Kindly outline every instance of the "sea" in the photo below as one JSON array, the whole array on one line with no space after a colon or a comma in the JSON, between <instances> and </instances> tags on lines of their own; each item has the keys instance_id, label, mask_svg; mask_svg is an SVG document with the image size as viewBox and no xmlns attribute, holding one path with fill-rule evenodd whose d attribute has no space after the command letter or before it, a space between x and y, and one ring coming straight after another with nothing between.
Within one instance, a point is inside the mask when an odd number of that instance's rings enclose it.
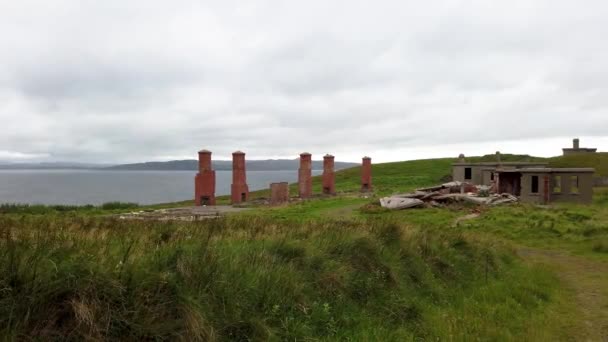
<instances>
[{"instance_id":1,"label":"sea","mask_svg":"<svg viewBox=\"0 0 608 342\"><path fill-rule=\"evenodd\" d=\"M144 204L152 204L174 202L193 199L194 195L194 181L195 171L111 171L89 170L0 170L0 203L85 205L86 204L98 205L103 203L117 201ZM273 182L297 182L297 171L247 171L247 181L250 191L265 189ZM232 176L232 171L216 171L216 196L229 195ZM319 170L313 170L313 175L318 175L323 172Z\"/></svg>"}]
</instances>

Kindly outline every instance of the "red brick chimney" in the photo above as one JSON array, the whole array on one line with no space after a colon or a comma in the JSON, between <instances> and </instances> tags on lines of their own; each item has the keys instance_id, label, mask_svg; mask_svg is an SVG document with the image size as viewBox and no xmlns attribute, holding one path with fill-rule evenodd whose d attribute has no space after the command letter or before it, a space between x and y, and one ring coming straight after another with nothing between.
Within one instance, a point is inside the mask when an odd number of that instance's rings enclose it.
<instances>
[{"instance_id":1,"label":"red brick chimney","mask_svg":"<svg viewBox=\"0 0 608 342\"><path fill-rule=\"evenodd\" d=\"M212 152L207 150L202 150L198 152L199 164L199 171L195 177L195 206L208 205L216 205L215 192L215 172L212 168L211 163L211 156Z\"/></svg>"},{"instance_id":2,"label":"red brick chimney","mask_svg":"<svg viewBox=\"0 0 608 342\"><path fill-rule=\"evenodd\" d=\"M306 152L300 154L300 166L298 175L299 193L300 198L310 198L312 195L312 184L311 161L311 154Z\"/></svg>"},{"instance_id":3,"label":"red brick chimney","mask_svg":"<svg viewBox=\"0 0 608 342\"><path fill-rule=\"evenodd\" d=\"M361 192L368 192L372 191L372 177L371 162L371 158L366 156L367 157L363 157L362 161L361 174Z\"/></svg>"},{"instance_id":4,"label":"red brick chimney","mask_svg":"<svg viewBox=\"0 0 608 342\"><path fill-rule=\"evenodd\" d=\"M328 154L324 156L323 167L322 183L323 189L323 194L332 195L336 194L335 187L335 183L334 160L334 156Z\"/></svg>"},{"instance_id":5,"label":"red brick chimney","mask_svg":"<svg viewBox=\"0 0 608 342\"><path fill-rule=\"evenodd\" d=\"M244 152L237 151L232 154L233 156L233 178L231 188L231 198L232 204L235 204L248 201L249 195L248 186L246 182L245 154Z\"/></svg>"}]
</instances>

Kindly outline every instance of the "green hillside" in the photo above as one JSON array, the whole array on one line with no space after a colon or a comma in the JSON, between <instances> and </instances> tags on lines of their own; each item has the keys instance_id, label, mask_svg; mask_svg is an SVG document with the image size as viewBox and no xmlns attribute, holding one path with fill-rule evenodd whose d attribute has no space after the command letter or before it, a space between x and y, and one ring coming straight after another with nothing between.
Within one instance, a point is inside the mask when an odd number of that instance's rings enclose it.
<instances>
[{"instance_id":1,"label":"green hillside","mask_svg":"<svg viewBox=\"0 0 608 342\"><path fill-rule=\"evenodd\" d=\"M435 184L441 181L451 174L451 164L456 160L451 158L444 158L442 159L432 159L401 162L385 163L372 165L372 182L375 192L380 193L390 193L409 190L419 187ZM336 187L339 192L359 191L361 185L360 178L360 167L356 167L336 172ZM321 177L317 176L313 180L316 192L321 190Z\"/></svg>"},{"instance_id":2,"label":"green hillside","mask_svg":"<svg viewBox=\"0 0 608 342\"><path fill-rule=\"evenodd\" d=\"M593 154L584 154L564 156L556 157L547 159L551 167L591 167L596 169L596 175L604 177L608 176L608 153L595 153Z\"/></svg>"}]
</instances>

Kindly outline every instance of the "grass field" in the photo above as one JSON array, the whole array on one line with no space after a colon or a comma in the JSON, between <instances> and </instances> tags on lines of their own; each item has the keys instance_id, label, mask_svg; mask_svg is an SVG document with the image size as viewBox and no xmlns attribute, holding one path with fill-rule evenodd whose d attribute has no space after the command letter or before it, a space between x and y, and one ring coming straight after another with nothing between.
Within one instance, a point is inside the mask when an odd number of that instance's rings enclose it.
<instances>
[{"instance_id":1,"label":"grass field","mask_svg":"<svg viewBox=\"0 0 608 342\"><path fill-rule=\"evenodd\" d=\"M62 217L30 216L2 218L0 298L0 331L4 336L17 339L29 337L45 339L126 339L279 340L307 339L396 340L419 338L432 339L517 336L524 337L533 332L521 328L530 320L538 320L556 292L553 276L545 270L525 267L513 254L509 247L497 240L453 231L431 231L387 220L314 220L296 225L265 218L239 217L193 223L128 222L91 217ZM507 322L503 320L511 314L517 317ZM510 286L514 280L522 286Z\"/></svg>"},{"instance_id":2,"label":"grass field","mask_svg":"<svg viewBox=\"0 0 608 342\"><path fill-rule=\"evenodd\" d=\"M7 340L199 340L203 341L314 340L376 341L431 340L466 341L472 340L539 341L576 340L602 341L608 337L608 191L597 189L593 205L558 205L546 209L522 204L488 209L464 205L445 208L421 209L391 212L377 206L377 197L359 196L359 170L355 168L336 173L339 196L318 198L279 207L260 207L225 218L194 222L126 221L108 215L135 209L135 204L111 203L98 207L0 205L0 335ZM373 165L375 196L401 192L441 182L449 172L452 158ZM137 208L141 209L189 205L185 202ZM479 218L457 222L460 217L479 211ZM315 178L315 192L320 192L319 179Z\"/></svg>"}]
</instances>

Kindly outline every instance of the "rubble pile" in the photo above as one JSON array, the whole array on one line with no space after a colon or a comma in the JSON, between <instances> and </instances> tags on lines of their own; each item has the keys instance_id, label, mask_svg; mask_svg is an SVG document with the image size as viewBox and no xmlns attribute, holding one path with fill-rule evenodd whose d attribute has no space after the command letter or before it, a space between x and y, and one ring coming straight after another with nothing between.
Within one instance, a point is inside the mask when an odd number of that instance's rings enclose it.
<instances>
[{"instance_id":1,"label":"rubble pile","mask_svg":"<svg viewBox=\"0 0 608 342\"><path fill-rule=\"evenodd\" d=\"M501 194L492 193L490 187L486 186L478 186L468 183L464 183L455 181L428 188L418 189L411 193L402 194L381 198L380 201L381 206L385 208L398 210L419 207L442 207L448 204L456 202L466 202L481 205L488 205L492 206L510 203L517 202L518 198L510 194L505 193Z\"/></svg>"},{"instance_id":2,"label":"rubble pile","mask_svg":"<svg viewBox=\"0 0 608 342\"><path fill-rule=\"evenodd\" d=\"M127 213L118 214L114 216L121 220L145 220L168 221L196 221L221 217L227 214L238 212L249 209L236 207L219 205L217 206L200 206L162 209L149 209Z\"/></svg>"}]
</instances>

